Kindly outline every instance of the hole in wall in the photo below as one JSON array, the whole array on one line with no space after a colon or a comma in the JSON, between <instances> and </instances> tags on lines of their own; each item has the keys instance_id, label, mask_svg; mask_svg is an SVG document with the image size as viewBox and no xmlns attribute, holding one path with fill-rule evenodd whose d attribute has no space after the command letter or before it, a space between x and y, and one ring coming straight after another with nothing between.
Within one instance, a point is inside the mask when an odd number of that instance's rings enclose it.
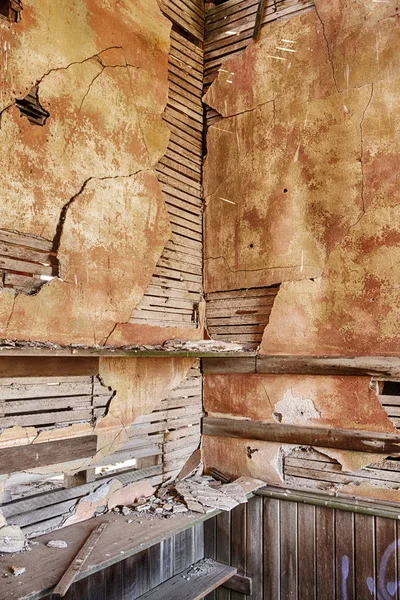
<instances>
[{"instance_id":1,"label":"hole in wall","mask_svg":"<svg viewBox=\"0 0 400 600\"><path fill-rule=\"evenodd\" d=\"M20 0L0 0L0 16L12 22L19 22L21 19L21 12L23 8Z\"/></svg>"},{"instance_id":2,"label":"hole in wall","mask_svg":"<svg viewBox=\"0 0 400 600\"><path fill-rule=\"evenodd\" d=\"M38 85L34 85L24 98L16 100L16 105L20 111L21 115L27 117L30 123L34 125L44 126L48 117L51 116L49 112L40 105L38 94Z\"/></svg>"}]
</instances>

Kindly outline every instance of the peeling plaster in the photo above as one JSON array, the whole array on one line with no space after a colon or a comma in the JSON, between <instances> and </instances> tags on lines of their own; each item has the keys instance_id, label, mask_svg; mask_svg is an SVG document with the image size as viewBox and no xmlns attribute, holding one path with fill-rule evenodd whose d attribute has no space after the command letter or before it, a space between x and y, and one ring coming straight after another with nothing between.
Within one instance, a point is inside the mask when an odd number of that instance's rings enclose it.
<instances>
[{"instance_id":1,"label":"peeling plaster","mask_svg":"<svg viewBox=\"0 0 400 600\"><path fill-rule=\"evenodd\" d=\"M39 432L33 427L14 427L3 430L0 434L0 447L15 447L22 445L40 443L93 434L98 435L97 451L96 455L85 460L77 460L32 470L31 473L77 472L95 466L103 458L119 450L128 440L130 427L139 415L149 414L160 406L163 399L183 381L196 359L190 358L180 358L166 357L164 358L100 358L100 374L105 384L115 390L106 414L93 425L89 423L79 423L68 427L43 430Z\"/></svg>"},{"instance_id":2,"label":"peeling plaster","mask_svg":"<svg viewBox=\"0 0 400 600\"><path fill-rule=\"evenodd\" d=\"M369 377L351 377L296 375L226 374L222 375L204 375L204 410L212 417L246 418L256 421L275 422L277 413L282 415L282 422L291 425L315 425L319 427L338 428L393 433L398 432L389 419L376 394L371 388ZM247 476L258 477L270 483L275 483L282 480L282 459L295 447L277 443L221 437L203 436L203 460L208 467L215 466L222 471L227 470L233 477L241 473ZM338 461L346 472L353 473L368 465L382 460L382 454L365 453L322 448L317 449ZM248 446L259 450L249 458L246 450Z\"/></svg>"},{"instance_id":3,"label":"peeling plaster","mask_svg":"<svg viewBox=\"0 0 400 600\"><path fill-rule=\"evenodd\" d=\"M0 227L53 240L53 249L60 266L59 277L44 285L35 296L0 294L0 336L11 339L74 343L98 344L108 340L118 324L128 322L134 307L140 302L161 253L171 234L168 214L153 167L165 153L170 131L162 120L168 92L168 60L170 23L162 15L155 0L112 4L84 2L34 3L29 0L24 4L24 20L19 24L0 23L5 39L0 58L7 67L2 72L2 111L0 137L6 162L0 176L2 196L2 218ZM23 97L36 84L40 103L51 115L43 127L33 127L15 105L15 99Z\"/></svg>"}]
</instances>

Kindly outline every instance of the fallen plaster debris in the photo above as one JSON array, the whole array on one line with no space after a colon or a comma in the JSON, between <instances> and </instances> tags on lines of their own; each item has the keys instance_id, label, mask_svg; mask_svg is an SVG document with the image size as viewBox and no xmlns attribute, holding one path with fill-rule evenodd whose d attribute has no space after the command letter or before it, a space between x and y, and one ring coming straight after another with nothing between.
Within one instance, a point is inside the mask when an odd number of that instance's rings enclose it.
<instances>
[{"instance_id":1,"label":"fallen plaster debris","mask_svg":"<svg viewBox=\"0 0 400 600\"><path fill-rule=\"evenodd\" d=\"M63 549L68 547L68 543L63 540L50 540L46 545L47 547L52 548Z\"/></svg>"},{"instance_id":2,"label":"fallen plaster debris","mask_svg":"<svg viewBox=\"0 0 400 600\"><path fill-rule=\"evenodd\" d=\"M26 568L25 567L21 567L11 566L10 570L11 570L12 575L15 577L17 577L25 573L26 572Z\"/></svg>"},{"instance_id":3,"label":"fallen plaster debris","mask_svg":"<svg viewBox=\"0 0 400 600\"><path fill-rule=\"evenodd\" d=\"M22 530L17 526L7 526L7 525L0 528L0 552L9 553L17 553L23 551L27 546L27 540Z\"/></svg>"}]
</instances>

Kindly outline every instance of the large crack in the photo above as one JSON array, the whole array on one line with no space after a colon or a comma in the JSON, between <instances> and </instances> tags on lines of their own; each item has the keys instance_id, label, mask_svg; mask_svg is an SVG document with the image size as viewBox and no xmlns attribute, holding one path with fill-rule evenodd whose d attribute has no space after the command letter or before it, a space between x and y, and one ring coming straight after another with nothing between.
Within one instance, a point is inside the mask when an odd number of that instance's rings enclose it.
<instances>
[{"instance_id":1,"label":"large crack","mask_svg":"<svg viewBox=\"0 0 400 600\"><path fill-rule=\"evenodd\" d=\"M334 64L331 52L331 50L328 38L326 34L325 24L322 19L319 13L317 6L315 4L315 10L317 17L321 23L323 36L325 41L326 47L327 48L328 60L331 66L332 72L333 81L337 92L340 93L340 90L337 83Z\"/></svg>"},{"instance_id":2,"label":"large crack","mask_svg":"<svg viewBox=\"0 0 400 600\"><path fill-rule=\"evenodd\" d=\"M360 154L361 176L361 190L362 208L364 214L365 212L365 201L364 194L365 190L364 163L364 136L363 127L366 114L369 107L372 101L374 92L374 85L372 81L371 86L371 93L369 99L365 108L363 112L362 118L360 124L360 131L361 145Z\"/></svg>"},{"instance_id":3,"label":"large crack","mask_svg":"<svg viewBox=\"0 0 400 600\"><path fill-rule=\"evenodd\" d=\"M223 260L231 273L240 273L268 271L273 270L288 269L305 268L303 267L321 269L321 267L317 265L309 265L305 264L295 265L279 266L267 267L263 267L255 269L238 269L236 270L231 268L225 256L221 255L216 257L205 257L203 261L214 260Z\"/></svg>"}]
</instances>

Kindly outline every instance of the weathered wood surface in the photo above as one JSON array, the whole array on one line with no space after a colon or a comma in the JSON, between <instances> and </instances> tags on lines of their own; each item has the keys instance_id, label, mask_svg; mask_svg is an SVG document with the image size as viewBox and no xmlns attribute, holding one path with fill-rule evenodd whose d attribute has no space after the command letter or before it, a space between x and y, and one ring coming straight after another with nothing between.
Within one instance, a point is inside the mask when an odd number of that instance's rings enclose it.
<instances>
[{"instance_id":1,"label":"weathered wood surface","mask_svg":"<svg viewBox=\"0 0 400 600\"><path fill-rule=\"evenodd\" d=\"M2 356L0 359L0 378L27 377L36 377L45 376L49 377L78 376L85 376L96 375L99 371L99 360L95 357L91 358L57 357L25 357L19 358Z\"/></svg>"},{"instance_id":2,"label":"weathered wood surface","mask_svg":"<svg viewBox=\"0 0 400 600\"><path fill-rule=\"evenodd\" d=\"M78 459L90 458L96 453L97 443L97 436L93 435L89 436L75 437L51 442L31 444L10 448L6 448L0 449L0 474L6 474L13 473L35 468L57 464Z\"/></svg>"},{"instance_id":3,"label":"weathered wood surface","mask_svg":"<svg viewBox=\"0 0 400 600\"><path fill-rule=\"evenodd\" d=\"M308 426L299 426L235 419L206 417L203 421L203 435L230 437L299 445L341 449L361 452L380 453L388 455L400 453L400 435L387 434L383 433L342 429L336 429Z\"/></svg>"},{"instance_id":4,"label":"weathered wood surface","mask_svg":"<svg viewBox=\"0 0 400 600\"><path fill-rule=\"evenodd\" d=\"M363 375L374 377L378 379L400 379L400 357L390 356L361 356L357 357L335 356L263 356L248 355L246 356L224 357L204 357L202 362L203 372L212 374L235 373L284 374L302 374L334 376L359 376Z\"/></svg>"},{"instance_id":5,"label":"weathered wood surface","mask_svg":"<svg viewBox=\"0 0 400 600\"><path fill-rule=\"evenodd\" d=\"M57 583L93 528L103 522L110 522L107 530L103 533L101 543L94 548L87 566L79 575L77 579L82 579L148 549L173 535L183 532L216 515L219 511L214 511L206 515L190 514L179 515L169 520L135 518L129 525L126 521L126 517L112 513L65 528L61 534L57 532L37 538L39 544L33 547L31 552L13 555L12 564L17 567L24 566L27 572L18 578L12 577L4 579L0 589L0 600L35 600L48 595ZM45 545L51 539L64 539L69 546L65 549L56 551ZM11 557L0 556L0 572L8 572ZM46 565L46 568L38 568L38 565Z\"/></svg>"},{"instance_id":6,"label":"weathered wood surface","mask_svg":"<svg viewBox=\"0 0 400 600\"><path fill-rule=\"evenodd\" d=\"M236 568L219 563L210 559L207 559L195 564L154 589L141 596L139 600L163 600L166 598L175 598L181 600L201 600L204 596L223 584L236 574Z\"/></svg>"},{"instance_id":7,"label":"weathered wood surface","mask_svg":"<svg viewBox=\"0 0 400 600\"><path fill-rule=\"evenodd\" d=\"M279 286L245 290L235 290L206 294L206 324L209 335L214 339L240 343L246 349L256 349L261 343L263 332L269 321L270 315Z\"/></svg>"}]
</instances>

